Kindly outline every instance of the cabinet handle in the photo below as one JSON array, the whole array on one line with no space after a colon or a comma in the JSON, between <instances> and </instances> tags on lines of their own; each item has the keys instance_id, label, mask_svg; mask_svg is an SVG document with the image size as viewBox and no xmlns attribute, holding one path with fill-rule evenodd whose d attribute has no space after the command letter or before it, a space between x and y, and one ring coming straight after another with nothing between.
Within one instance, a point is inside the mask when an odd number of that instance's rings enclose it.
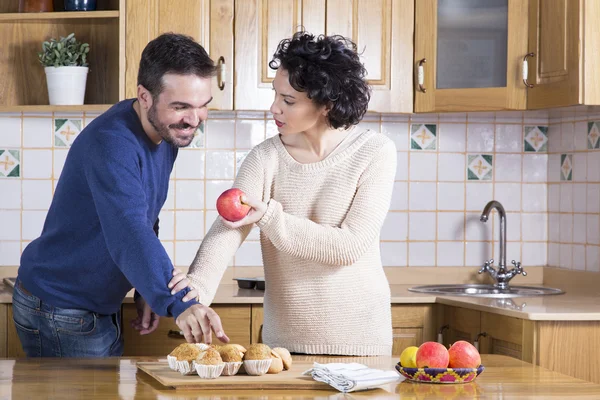
<instances>
[{"instance_id":1,"label":"cabinet handle","mask_svg":"<svg viewBox=\"0 0 600 400\"><path fill-rule=\"evenodd\" d=\"M423 64L427 62L426 58L424 58L418 62L418 70L417 75L419 90L425 94L427 90L424 86L424 68Z\"/></svg>"},{"instance_id":2,"label":"cabinet handle","mask_svg":"<svg viewBox=\"0 0 600 400\"><path fill-rule=\"evenodd\" d=\"M531 53L526 54L523 59L522 75L523 81L526 87L530 88L534 88L534 84L530 84L528 81L528 58L531 57L535 57L535 53L531 52Z\"/></svg>"},{"instance_id":3,"label":"cabinet handle","mask_svg":"<svg viewBox=\"0 0 600 400\"><path fill-rule=\"evenodd\" d=\"M224 90L225 86L226 78L226 67L225 60L223 56L220 56L217 63L218 71L217 79L218 87L221 91Z\"/></svg>"},{"instance_id":4,"label":"cabinet handle","mask_svg":"<svg viewBox=\"0 0 600 400\"><path fill-rule=\"evenodd\" d=\"M393 333L393 338L406 338L404 339L411 338L416 338L416 335L412 333Z\"/></svg>"}]
</instances>

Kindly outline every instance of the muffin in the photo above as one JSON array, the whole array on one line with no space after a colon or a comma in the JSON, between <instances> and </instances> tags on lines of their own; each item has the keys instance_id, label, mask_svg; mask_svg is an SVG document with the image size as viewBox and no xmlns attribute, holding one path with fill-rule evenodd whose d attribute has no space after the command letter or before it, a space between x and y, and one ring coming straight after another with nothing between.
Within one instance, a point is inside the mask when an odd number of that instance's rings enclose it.
<instances>
[{"instance_id":1,"label":"muffin","mask_svg":"<svg viewBox=\"0 0 600 400\"><path fill-rule=\"evenodd\" d=\"M194 361L194 365L197 372L200 378L208 379L212 379L216 378L221 375L225 364L224 363L218 351L211 347L210 347L203 351L199 354Z\"/></svg>"},{"instance_id":2,"label":"muffin","mask_svg":"<svg viewBox=\"0 0 600 400\"><path fill-rule=\"evenodd\" d=\"M267 372L269 374L276 374L282 371L284 367L283 368L283 363L282 359L279 354L272 350L271 351L271 364Z\"/></svg>"},{"instance_id":3,"label":"muffin","mask_svg":"<svg viewBox=\"0 0 600 400\"><path fill-rule=\"evenodd\" d=\"M251 344L244 356L244 368L247 374L252 375L265 375L269 369L272 362L271 350L270 347L264 344Z\"/></svg>"},{"instance_id":4,"label":"muffin","mask_svg":"<svg viewBox=\"0 0 600 400\"><path fill-rule=\"evenodd\" d=\"M179 372L184 375L193 374L195 371L193 365L195 359L199 356L202 351L206 350L208 346L204 344L183 343L178 346L167 356L167 360L171 369Z\"/></svg>"},{"instance_id":5,"label":"muffin","mask_svg":"<svg viewBox=\"0 0 600 400\"><path fill-rule=\"evenodd\" d=\"M222 374L223 375L229 376L237 374L239 370L243 363L244 354L246 350L243 346L234 344L230 344L219 347L219 353L222 359L225 364Z\"/></svg>"},{"instance_id":6,"label":"muffin","mask_svg":"<svg viewBox=\"0 0 600 400\"><path fill-rule=\"evenodd\" d=\"M290 353L286 348L278 347L277 348L273 348L273 351L278 354L281 358L282 359L283 367L285 370L289 370L291 368L292 362L292 358Z\"/></svg>"}]
</instances>

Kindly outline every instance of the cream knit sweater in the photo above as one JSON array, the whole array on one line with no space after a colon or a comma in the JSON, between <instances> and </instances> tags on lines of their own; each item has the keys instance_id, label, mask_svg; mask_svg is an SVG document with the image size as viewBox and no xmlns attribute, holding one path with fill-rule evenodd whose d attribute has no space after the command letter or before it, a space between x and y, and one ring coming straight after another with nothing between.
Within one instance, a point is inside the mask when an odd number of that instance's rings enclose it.
<instances>
[{"instance_id":1,"label":"cream knit sweater","mask_svg":"<svg viewBox=\"0 0 600 400\"><path fill-rule=\"evenodd\" d=\"M293 352L314 354L361 355L390 355L392 348L392 329L389 285L382 267L379 247L380 231L390 205L396 168L396 148L386 136L367 130L359 133L350 144L319 162L304 164L298 162L288 153L279 136L271 138L256 146L243 162L233 186L269 204L267 211L257 224L260 228L260 237L266 285L264 300L263 342L272 347L284 347ZM228 263L251 230L252 225L230 230L217 219L205 237L188 272L193 284L198 290L201 304L210 305Z\"/></svg>"}]
</instances>

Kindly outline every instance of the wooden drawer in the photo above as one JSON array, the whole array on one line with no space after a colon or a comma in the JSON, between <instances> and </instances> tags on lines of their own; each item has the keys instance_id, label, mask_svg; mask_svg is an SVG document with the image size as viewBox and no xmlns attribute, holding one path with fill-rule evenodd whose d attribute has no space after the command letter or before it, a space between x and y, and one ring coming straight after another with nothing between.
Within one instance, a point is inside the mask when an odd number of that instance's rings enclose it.
<instances>
[{"instance_id":1,"label":"wooden drawer","mask_svg":"<svg viewBox=\"0 0 600 400\"><path fill-rule=\"evenodd\" d=\"M422 328L393 328L393 343L392 354L395 356L400 355L405 348L412 346L420 346L423 342L423 337Z\"/></svg>"},{"instance_id":2,"label":"wooden drawer","mask_svg":"<svg viewBox=\"0 0 600 400\"><path fill-rule=\"evenodd\" d=\"M124 356L165 356L169 353L178 345L185 342L184 336L178 337L169 336L169 331L180 331L173 318L161 318L159 325L156 331L148 335L139 335L138 331L131 327L130 321L138 316L134 304L124 304L122 320L123 328L123 336L125 343ZM236 343L245 346L249 346L250 342L250 316L251 314L250 305L214 305L212 308L219 314L225 331L230 339L230 343ZM213 343L220 343L220 342L213 334Z\"/></svg>"}]
</instances>

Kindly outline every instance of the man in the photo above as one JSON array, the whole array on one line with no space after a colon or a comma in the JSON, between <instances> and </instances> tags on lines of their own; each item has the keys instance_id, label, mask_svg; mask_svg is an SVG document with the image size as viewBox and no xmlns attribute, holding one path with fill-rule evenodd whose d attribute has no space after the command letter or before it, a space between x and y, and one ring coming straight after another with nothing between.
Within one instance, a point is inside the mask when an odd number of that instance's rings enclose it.
<instances>
[{"instance_id":1,"label":"man","mask_svg":"<svg viewBox=\"0 0 600 400\"><path fill-rule=\"evenodd\" d=\"M207 106L211 99L211 79L215 71L214 63L200 45L187 36L165 33L149 43L143 51L139 69L137 99L123 100L97 118L81 132L71 147L40 237L32 242L23 252L13 299L14 323L27 356L84 357L120 356L123 350L119 309L126 294L135 286L138 317L132 324L143 334L152 332L158 326L158 315L173 316L188 341L211 341L211 328L219 339L228 341L218 316L212 309L197 303L194 291L185 290L172 295L167 286L175 271L157 236L159 212L167 196L169 178L179 148L190 144L197 128L207 117Z\"/></svg>"}]
</instances>

